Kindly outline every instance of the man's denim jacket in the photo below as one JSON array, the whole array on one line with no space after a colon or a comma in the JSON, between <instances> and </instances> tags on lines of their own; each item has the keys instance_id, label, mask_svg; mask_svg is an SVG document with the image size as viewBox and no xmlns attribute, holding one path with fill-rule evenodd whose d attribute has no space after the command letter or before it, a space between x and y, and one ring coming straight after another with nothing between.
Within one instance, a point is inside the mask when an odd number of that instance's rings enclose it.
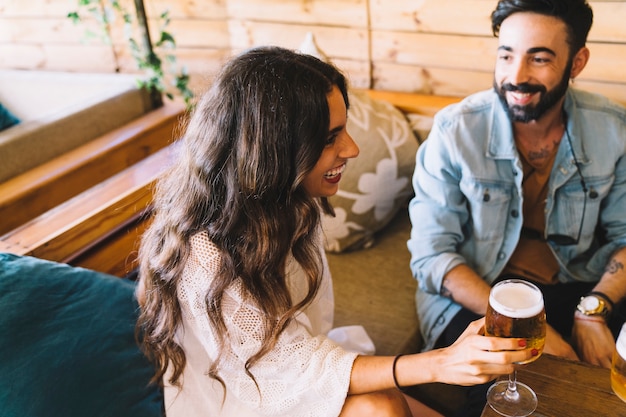
<instances>
[{"instance_id":1,"label":"man's denim jacket","mask_svg":"<svg viewBox=\"0 0 626 417\"><path fill-rule=\"evenodd\" d=\"M418 282L417 307L425 342L424 350L431 349L445 327L460 308L458 304L440 294L443 278L455 266L466 263L490 284L498 277L516 247L522 226L522 165L514 141L510 121L494 90L475 94L441 111L436 115L433 128L428 138L418 151L413 179L415 195L409 206L412 230L408 246L411 253L410 268ZM564 105L567 116L566 132L561 140L550 178L545 210L546 222L544 238L557 234L576 238L581 230L578 245L561 246L551 242L550 246L561 267L559 278L560 282L579 281L598 281L612 253L626 243L626 110L600 96L569 88ZM586 197L573 155L577 158L587 190Z\"/></svg>"}]
</instances>

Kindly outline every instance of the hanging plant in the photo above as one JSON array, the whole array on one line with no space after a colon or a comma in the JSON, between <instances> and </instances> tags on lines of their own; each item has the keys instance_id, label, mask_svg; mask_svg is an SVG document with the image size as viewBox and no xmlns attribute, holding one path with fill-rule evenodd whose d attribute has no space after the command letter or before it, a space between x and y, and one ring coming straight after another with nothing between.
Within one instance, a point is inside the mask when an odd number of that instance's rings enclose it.
<instances>
[{"instance_id":1,"label":"hanging plant","mask_svg":"<svg viewBox=\"0 0 626 417\"><path fill-rule=\"evenodd\" d=\"M169 12L165 11L159 15L157 21L159 25L158 39L154 45L151 39L143 2L142 0L135 0L135 11L131 13L119 0L78 0L78 10L69 13L68 17L76 24L83 22L85 16L89 15L97 21L100 27L100 33L95 33L89 30L84 34L88 38L98 37L107 44L112 45L111 32L112 23L119 17L124 23L124 36L132 56L140 70L144 72L145 76L138 79L138 85L150 91L153 105L158 106L162 104L162 95L174 100L174 91L181 96L189 108L194 95L189 86L189 76L185 68L178 69L173 51L176 46L174 36L166 30L170 22ZM172 82L169 87L166 82L166 73L172 75ZM134 33L140 33L140 42L135 38ZM154 50L160 51L161 56Z\"/></svg>"}]
</instances>

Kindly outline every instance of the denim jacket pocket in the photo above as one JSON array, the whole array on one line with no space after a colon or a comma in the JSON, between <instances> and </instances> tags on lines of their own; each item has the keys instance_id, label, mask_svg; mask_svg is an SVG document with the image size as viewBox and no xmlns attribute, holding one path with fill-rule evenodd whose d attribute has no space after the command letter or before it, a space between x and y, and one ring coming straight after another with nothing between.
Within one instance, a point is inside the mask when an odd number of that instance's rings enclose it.
<instances>
[{"instance_id":1,"label":"denim jacket pocket","mask_svg":"<svg viewBox=\"0 0 626 417\"><path fill-rule=\"evenodd\" d=\"M575 177L555 192L554 205L547 223L548 235L558 234L570 236L574 238L580 233L581 240L592 239L596 229L597 221L600 214L602 201L609 193L613 180L612 176L585 178L586 193L583 189L581 182Z\"/></svg>"},{"instance_id":2,"label":"denim jacket pocket","mask_svg":"<svg viewBox=\"0 0 626 417\"><path fill-rule=\"evenodd\" d=\"M509 216L519 217L523 214L517 212L517 208L511 209L513 191L514 185L502 182L478 180L471 182L465 182L460 185L467 199L468 208L471 218L469 220L473 237L476 240L477 244L502 240L506 227Z\"/></svg>"}]
</instances>

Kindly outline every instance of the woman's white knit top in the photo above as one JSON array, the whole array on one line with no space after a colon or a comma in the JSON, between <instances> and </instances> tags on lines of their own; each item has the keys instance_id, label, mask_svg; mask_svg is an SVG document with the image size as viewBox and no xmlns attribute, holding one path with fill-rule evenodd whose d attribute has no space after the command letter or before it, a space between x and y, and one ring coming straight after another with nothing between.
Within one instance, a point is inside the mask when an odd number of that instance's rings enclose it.
<instances>
[{"instance_id":1,"label":"woman's white knit top","mask_svg":"<svg viewBox=\"0 0 626 417\"><path fill-rule=\"evenodd\" d=\"M322 251L324 272L322 285L317 297L306 310L302 311L281 335L274 349L262 358L250 369L258 385L245 373L244 364L260 348L260 312L237 282L228 288L223 300L224 315L231 342L219 366L219 374L227 388L225 396L221 384L207 375L207 370L217 354L215 333L209 323L205 300L209 285L220 265L220 253L204 232L192 238L190 255L178 287L178 296L182 311L182 324L177 333L177 337L185 352L187 363L182 376L182 390L167 384L168 375L164 378L166 416L171 417L218 417L291 416L330 417L339 415L347 394L352 366L358 353L343 348L326 336L332 326L334 303L331 278L325 256ZM288 283L294 301L303 299L305 290L304 272L293 259L287 266Z\"/></svg>"}]
</instances>

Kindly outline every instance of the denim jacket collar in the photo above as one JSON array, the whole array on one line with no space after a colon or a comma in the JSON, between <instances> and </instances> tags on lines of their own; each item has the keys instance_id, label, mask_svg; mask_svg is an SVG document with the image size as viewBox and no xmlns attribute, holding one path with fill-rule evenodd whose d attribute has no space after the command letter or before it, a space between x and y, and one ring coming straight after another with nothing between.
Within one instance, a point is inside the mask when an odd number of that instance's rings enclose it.
<instances>
[{"instance_id":1,"label":"denim jacket collar","mask_svg":"<svg viewBox=\"0 0 626 417\"><path fill-rule=\"evenodd\" d=\"M572 146L579 164L584 165L591 162L588 157L583 146L583 143L581 139L581 133L582 129L580 125L583 121L583 117L578 117L577 112L577 107L575 97L570 90L568 90L565 97L564 109L567 115L567 122L566 129L570 136ZM568 142L568 147L571 155L571 149Z\"/></svg>"},{"instance_id":2,"label":"denim jacket collar","mask_svg":"<svg viewBox=\"0 0 626 417\"><path fill-rule=\"evenodd\" d=\"M487 142L486 157L494 159L509 159L514 160L519 156L513 138L511 122L496 93L494 93L492 98L493 102L491 106L491 118L492 122L490 127L489 138Z\"/></svg>"}]
</instances>

